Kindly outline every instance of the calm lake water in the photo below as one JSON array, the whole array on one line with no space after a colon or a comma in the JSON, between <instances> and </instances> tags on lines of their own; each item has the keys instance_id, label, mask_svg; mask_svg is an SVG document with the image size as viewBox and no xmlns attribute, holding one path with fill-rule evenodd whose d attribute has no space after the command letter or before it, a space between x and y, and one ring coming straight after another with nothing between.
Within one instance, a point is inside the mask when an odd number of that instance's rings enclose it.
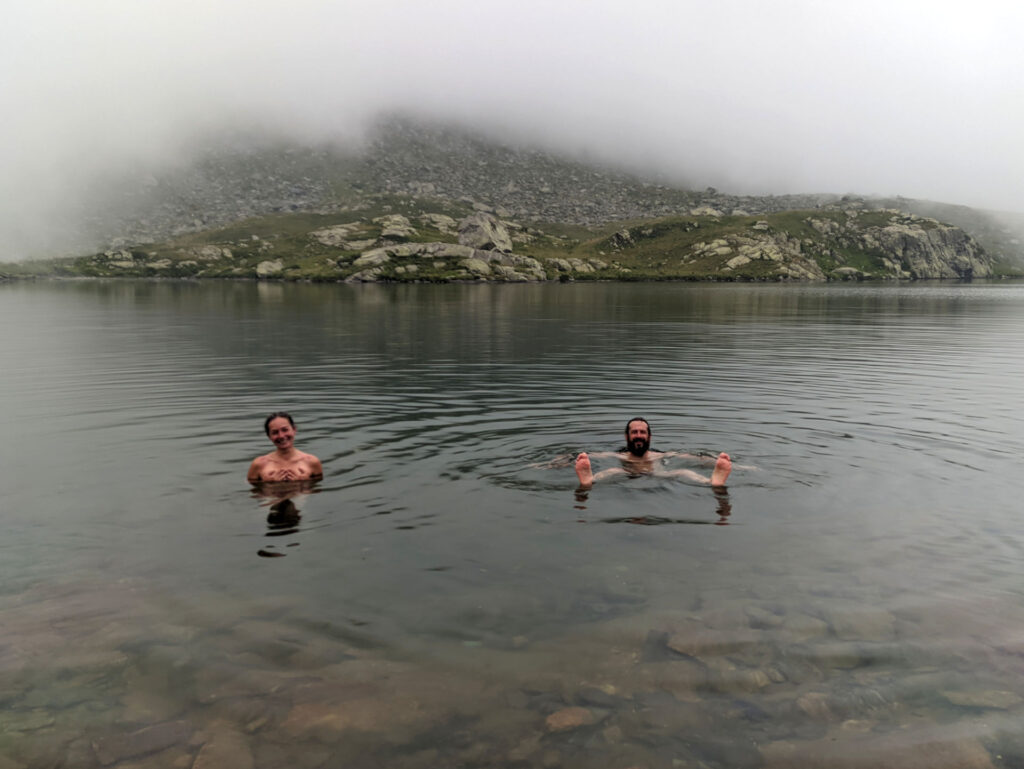
<instances>
[{"instance_id":1,"label":"calm lake water","mask_svg":"<svg viewBox=\"0 0 1024 769\"><path fill-rule=\"evenodd\" d=\"M1008 283L961 285L571 285L325 286L254 283L46 282L1 285L3 536L0 540L0 767L23 767L710 767L1007 767L1024 765L1024 520L1022 516L1024 285ZM657 448L731 454L738 465L725 495L679 480L620 477L579 493L569 456L620 447L626 420L647 416ZM299 447L322 458L327 478L281 506L244 482L249 460L272 449L261 428L264 415L283 408L296 416Z\"/></svg>"}]
</instances>

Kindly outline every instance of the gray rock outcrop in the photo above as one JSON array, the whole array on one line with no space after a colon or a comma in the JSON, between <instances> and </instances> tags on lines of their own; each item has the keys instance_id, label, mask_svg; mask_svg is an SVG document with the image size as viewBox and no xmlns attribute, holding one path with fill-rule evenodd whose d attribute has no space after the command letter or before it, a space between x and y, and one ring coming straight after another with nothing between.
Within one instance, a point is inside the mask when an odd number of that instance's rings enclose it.
<instances>
[{"instance_id":1,"label":"gray rock outcrop","mask_svg":"<svg viewBox=\"0 0 1024 769\"><path fill-rule=\"evenodd\" d=\"M344 224L336 225L311 232L309 235L323 245L334 247L345 247L345 243L350 239L352 230L359 225L355 223Z\"/></svg>"},{"instance_id":2,"label":"gray rock outcrop","mask_svg":"<svg viewBox=\"0 0 1024 769\"><path fill-rule=\"evenodd\" d=\"M885 278L896 279L923 279L988 277L992 275L992 262L973 239L962 230L932 220L895 211L866 211L852 209L841 212L834 210L807 218L804 222L821 237L802 240L784 232L774 232L767 222L758 222L742 235L732 235L709 242L695 244L690 251L689 261L723 258L722 274L749 274L753 266L759 275L806 280ZM860 259L856 266L846 263L850 254Z\"/></svg>"},{"instance_id":3,"label":"gray rock outcrop","mask_svg":"<svg viewBox=\"0 0 1024 769\"><path fill-rule=\"evenodd\" d=\"M264 278L277 276L283 271L284 267L283 262L279 259L260 262L256 268L256 273L257 277Z\"/></svg>"},{"instance_id":4,"label":"gray rock outcrop","mask_svg":"<svg viewBox=\"0 0 1024 769\"><path fill-rule=\"evenodd\" d=\"M459 224L458 238L459 243L476 249L501 251L507 253L513 251L512 240L507 227L492 215L485 212L479 211L462 220Z\"/></svg>"},{"instance_id":5,"label":"gray rock outcrop","mask_svg":"<svg viewBox=\"0 0 1024 769\"><path fill-rule=\"evenodd\" d=\"M467 276L515 282L532 281L543 281L547 278L543 265L535 258L492 250L476 249L466 245L440 242L425 243L403 243L373 249L360 255L351 265L358 270L346 280L353 282L366 282L384 279L387 274L385 270L393 268L397 274L418 274L420 269L414 261L419 260L435 267L447 260L454 260Z\"/></svg>"},{"instance_id":6,"label":"gray rock outcrop","mask_svg":"<svg viewBox=\"0 0 1024 769\"><path fill-rule=\"evenodd\" d=\"M976 243L962 230L932 222L932 226L927 229L915 224L896 224L867 231L860 237L865 247L880 250L893 265L893 271L901 273L895 277L928 278L962 278L987 277L992 274L990 261L982 255Z\"/></svg>"},{"instance_id":7,"label":"gray rock outcrop","mask_svg":"<svg viewBox=\"0 0 1024 769\"><path fill-rule=\"evenodd\" d=\"M885 277L905 279L924 279L988 277L992 275L992 262L973 238L959 228L942 224L935 220L892 210L866 213L848 209L845 213L846 221L811 217L806 222L835 246L835 252L850 248L873 257L878 266L876 271ZM885 213L888 221L883 224L863 224L865 217ZM844 272L850 276L848 266L844 265L833 271L839 276Z\"/></svg>"},{"instance_id":8,"label":"gray rock outcrop","mask_svg":"<svg viewBox=\"0 0 1024 769\"><path fill-rule=\"evenodd\" d=\"M393 214L374 219L373 221L381 226L381 237L388 239L404 239L412 237L416 235L416 231L406 217L398 214Z\"/></svg>"}]
</instances>

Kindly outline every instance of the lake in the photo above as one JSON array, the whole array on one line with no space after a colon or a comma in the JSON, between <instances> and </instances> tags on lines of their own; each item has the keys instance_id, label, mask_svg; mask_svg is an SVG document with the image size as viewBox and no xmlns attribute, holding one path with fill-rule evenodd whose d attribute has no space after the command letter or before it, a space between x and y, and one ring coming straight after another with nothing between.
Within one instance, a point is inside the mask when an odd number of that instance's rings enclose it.
<instances>
[{"instance_id":1,"label":"lake","mask_svg":"<svg viewBox=\"0 0 1024 769\"><path fill-rule=\"evenodd\" d=\"M68 281L1 284L4 536L0 541L0 767L527 767L994 767L1024 764L1024 525L1022 518L1024 287L1021 283L782 285L717 284L387 285ZM725 494L677 478L620 476L579 491L570 460L579 451L615 451L634 415L651 421L654 448L711 455L727 450L737 465ZM260 493L244 481L250 459L271 450L262 419L282 408L296 417L298 447L322 458L326 479L312 487ZM696 461L671 458L667 469L709 470Z\"/></svg>"}]
</instances>

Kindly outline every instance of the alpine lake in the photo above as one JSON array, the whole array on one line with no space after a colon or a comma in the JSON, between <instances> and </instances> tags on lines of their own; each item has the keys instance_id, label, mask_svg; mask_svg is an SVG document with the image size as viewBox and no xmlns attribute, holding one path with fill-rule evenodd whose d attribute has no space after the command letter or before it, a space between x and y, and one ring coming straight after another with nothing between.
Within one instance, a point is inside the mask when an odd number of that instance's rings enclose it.
<instances>
[{"instance_id":1,"label":"alpine lake","mask_svg":"<svg viewBox=\"0 0 1024 769\"><path fill-rule=\"evenodd\" d=\"M3 511L0 553L0 769L72 767L243 769L498 767L661 768L914 767L972 769L1024 766L1024 415L1024 283L827 284L312 285L257 282L37 281L0 284ZM634 415L651 421L654 448L711 455L727 450L737 466L724 493L679 478L617 476L580 491L571 463L577 451L615 451ZM271 450L262 419L277 409L294 414L298 448L321 457L326 477L316 484L254 490L245 480L250 460ZM670 458L664 466L710 472L700 461Z\"/></svg>"}]
</instances>

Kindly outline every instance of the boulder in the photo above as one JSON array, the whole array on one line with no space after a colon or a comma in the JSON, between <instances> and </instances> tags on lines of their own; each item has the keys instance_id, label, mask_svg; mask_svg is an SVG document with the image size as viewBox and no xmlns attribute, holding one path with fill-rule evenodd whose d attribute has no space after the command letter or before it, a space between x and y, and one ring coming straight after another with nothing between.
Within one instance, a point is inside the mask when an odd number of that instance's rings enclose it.
<instances>
[{"instance_id":1,"label":"boulder","mask_svg":"<svg viewBox=\"0 0 1024 769\"><path fill-rule=\"evenodd\" d=\"M275 276L281 273L284 268L283 262L279 259L260 262L256 268L256 273L257 277L263 278Z\"/></svg>"},{"instance_id":2,"label":"boulder","mask_svg":"<svg viewBox=\"0 0 1024 769\"><path fill-rule=\"evenodd\" d=\"M385 248L379 248L364 253L353 262L353 265L358 268L369 267L376 267L390 262L391 258Z\"/></svg>"},{"instance_id":3,"label":"boulder","mask_svg":"<svg viewBox=\"0 0 1024 769\"><path fill-rule=\"evenodd\" d=\"M382 272L381 267L377 267L357 272L344 279L346 283L357 283L378 282L380 276Z\"/></svg>"},{"instance_id":4,"label":"boulder","mask_svg":"<svg viewBox=\"0 0 1024 769\"><path fill-rule=\"evenodd\" d=\"M709 206L700 206L690 210L690 215L696 216L722 217L722 212Z\"/></svg>"},{"instance_id":5,"label":"boulder","mask_svg":"<svg viewBox=\"0 0 1024 769\"><path fill-rule=\"evenodd\" d=\"M405 239L416 235L416 231L406 217L398 214L393 214L374 219L373 221L381 226L381 238Z\"/></svg>"},{"instance_id":6,"label":"boulder","mask_svg":"<svg viewBox=\"0 0 1024 769\"><path fill-rule=\"evenodd\" d=\"M356 240L347 240L338 242L339 247L345 250L358 251L362 251L369 248L374 245L378 240L374 238L368 238L370 239Z\"/></svg>"},{"instance_id":7,"label":"boulder","mask_svg":"<svg viewBox=\"0 0 1024 769\"><path fill-rule=\"evenodd\" d=\"M476 249L470 246L457 244L441 243L430 244L433 248L429 251L432 256L447 258L456 258L461 259L474 257Z\"/></svg>"},{"instance_id":8,"label":"boulder","mask_svg":"<svg viewBox=\"0 0 1024 769\"><path fill-rule=\"evenodd\" d=\"M191 248L188 252L190 256L201 261L216 261L223 258L228 259L232 258L232 252L228 249L210 245Z\"/></svg>"},{"instance_id":9,"label":"boulder","mask_svg":"<svg viewBox=\"0 0 1024 769\"><path fill-rule=\"evenodd\" d=\"M459 225L458 239L460 244L469 246L473 248L506 252L512 252L512 241L507 228L493 216L488 213L478 211L462 220Z\"/></svg>"},{"instance_id":10,"label":"boulder","mask_svg":"<svg viewBox=\"0 0 1024 769\"><path fill-rule=\"evenodd\" d=\"M419 217L420 222L427 226L438 230L444 233L452 232L456 229L457 223L453 218L443 214L433 213L425 213Z\"/></svg>"},{"instance_id":11,"label":"boulder","mask_svg":"<svg viewBox=\"0 0 1024 769\"><path fill-rule=\"evenodd\" d=\"M485 260L473 258L463 259L460 265L472 274L482 276L491 274L492 270Z\"/></svg>"},{"instance_id":12,"label":"boulder","mask_svg":"<svg viewBox=\"0 0 1024 769\"><path fill-rule=\"evenodd\" d=\"M593 724L597 720L594 713L589 709L581 707L566 707L551 714L546 718L545 725L548 732L562 732Z\"/></svg>"},{"instance_id":13,"label":"boulder","mask_svg":"<svg viewBox=\"0 0 1024 769\"><path fill-rule=\"evenodd\" d=\"M352 229L358 226L357 222L346 224L336 225L311 232L309 236L316 240L323 245L337 247L344 247L344 243L350 235Z\"/></svg>"}]
</instances>

